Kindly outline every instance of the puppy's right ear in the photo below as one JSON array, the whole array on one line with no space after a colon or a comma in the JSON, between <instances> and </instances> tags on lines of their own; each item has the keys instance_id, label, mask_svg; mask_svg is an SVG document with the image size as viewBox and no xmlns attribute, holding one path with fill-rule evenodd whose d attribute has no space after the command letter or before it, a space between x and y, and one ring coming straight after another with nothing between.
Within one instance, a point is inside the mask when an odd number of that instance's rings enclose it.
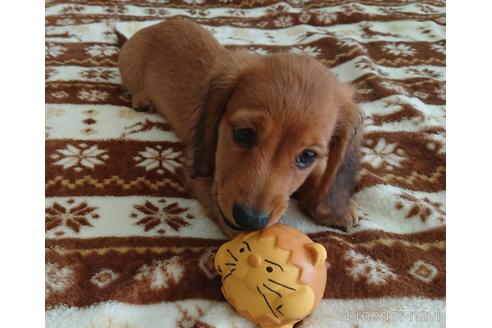
<instances>
[{"instance_id":1,"label":"puppy's right ear","mask_svg":"<svg viewBox=\"0 0 492 328\"><path fill-rule=\"evenodd\" d=\"M198 119L194 130L195 134L192 141L193 151L192 169L193 173L192 177L206 177L211 175L214 169L215 155L218 138L218 126L234 88L237 84L239 73L238 66L232 55L223 59L219 59L220 65L214 69L208 85L208 91L204 100L197 109L201 113L198 113Z\"/></svg>"}]
</instances>

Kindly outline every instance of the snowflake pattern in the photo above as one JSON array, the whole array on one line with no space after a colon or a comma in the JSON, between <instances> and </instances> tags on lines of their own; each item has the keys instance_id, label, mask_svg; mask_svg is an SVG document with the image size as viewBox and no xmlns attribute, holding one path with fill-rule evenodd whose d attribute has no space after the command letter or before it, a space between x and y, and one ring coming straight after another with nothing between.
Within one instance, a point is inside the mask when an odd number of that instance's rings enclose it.
<instances>
[{"instance_id":1,"label":"snowflake pattern","mask_svg":"<svg viewBox=\"0 0 492 328\"><path fill-rule=\"evenodd\" d=\"M98 81L106 81L111 80L111 79L116 77L116 75L113 71L105 69L97 68L94 68L90 69L83 70L78 74L82 77L86 79Z\"/></svg>"},{"instance_id":2,"label":"snowflake pattern","mask_svg":"<svg viewBox=\"0 0 492 328\"><path fill-rule=\"evenodd\" d=\"M82 227L93 227L89 220L98 219L99 215L96 211L97 207L88 206L87 202L76 203L74 199L67 199L64 206L57 202L55 202L49 207L45 209L45 230L48 231L53 230L55 235L59 237L65 234L64 227L68 228L74 232L79 233Z\"/></svg>"},{"instance_id":3,"label":"snowflake pattern","mask_svg":"<svg viewBox=\"0 0 492 328\"><path fill-rule=\"evenodd\" d=\"M408 45L402 44L387 44L383 46L382 50L387 53L396 56L401 56L405 57L414 55L417 51L412 47Z\"/></svg>"},{"instance_id":4,"label":"snowflake pattern","mask_svg":"<svg viewBox=\"0 0 492 328\"><path fill-rule=\"evenodd\" d=\"M60 45L56 45L52 43L49 43L45 45L45 56L50 57L57 57L63 55L67 49L67 48Z\"/></svg>"},{"instance_id":5,"label":"snowflake pattern","mask_svg":"<svg viewBox=\"0 0 492 328\"><path fill-rule=\"evenodd\" d=\"M443 209L443 204L439 202L433 202L427 197L418 198L413 192L408 192L398 195L402 201L398 201L395 206L397 210L406 210L405 218L410 219L418 217L424 224L431 216L435 217L438 222L444 223L446 214Z\"/></svg>"},{"instance_id":6,"label":"snowflake pattern","mask_svg":"<svg viewBox=\"0 0 492 328\"><path fill-rule=\"evenodd\" d=\"M364 155L362 161L370 164L373 168L377 169L381 168L383 164L387 164L385 168L390 170L396 167L400 167L402 161L406 159L404 149L398 149L396 143L388 143L384 138L380 138L377 143L373 148L366 147L362 147L361 150ZM366 141L367 144L373 144L374 142L371 138Z\"/></svg>"},{"instance_id":7,"label":"snowflake pattern","mask_svg":"<svg viewBox=\"0 0 492 328\"><path fill-rule=\"evenodd\" d=\"M352 263L346 269L347 273L356 281L359 281L365 279L368 285L381 286L387 284L388 280L396 280L397 276L387 264L379 260L375 260L369 256L358 253L351 249L346 252L344 259Z\"/></svg>"},{"instance_id":8,"label":"snowflake pattern","mask_svg":"<svg viewBox=\"0 0 492 328\"><path fill-rule=\"evenodd\" d=\"M134 224L143 226L145 232L155 229L159 234L163 234L167 231L162 227L169 228L175 231L178 231L184 227L190 225L189 221L195 218L189 211L190 208L182 207L176 202L168 203L167 199L160 199L157 204L147 201L142 205L135 205L133 206L136 211L131 213L130 217L139 220Z\"/></svg>"},{"instance_id":9,"label":"snowflake pattern","mask_svg":"<svg viewBox=\"0 0 492 328\"><path fill-rule=\"evenodd\" d=\"M109 97L109 93L108 92L94 89L89 90L83 89L76 95L79 99L91 102L96 102L105 100Z\"/></svg>"},{"instance_id":10,"label":"snowflake pattern","mask_svg":"<svg viewBox=\"0 0 492 328\"><path fill-rule=\"evenodd\" d=\"M313 57L318 57L321 53L321 49L317 48L319 47L311 46L307 46L305 47L292 47L290 50L290 52L298 54L304 54Z\"/></svg>"},{"instance_id":11,"label":"snowflake pattern","mask_svg":"<svg viewBox=\"0 0 492 328\"><path fill-rule=\"evenodd\" d=\"M161 145L158 145L154 148L150 147L146 147L144 151L139 152L140 156L135 156L134 159L138 162L137 166L144 167L146 171L156 170L157 174L163 174L166 170L174 174L176 167L180 166L179 159L181 152L179 151L175 151L171 148L163 149Z\"/></svg>"},{"instance_id":12,"label":"snowflake pattern","mask_svg":"<svg viewBox=\"0 0 492 328\"><path fill-rule=\"evenodd\" d=\"M290 16L280 16L276 18L273 23L276 27L288 27L293 25L293 18Z\"/></svg>"},{"instance_id":13,"label":"snowflake pattern","mask_svg":"<svg viewBox=\"0 0 492 328\"><path fill-rule=\"evenodd\" d=\"M321 12L316 15L316 16L319 22L323 23L324 24L330 24L336 21L338 17L338 14L336 13Z\"/></svg>"},{"instance_id":14,"label":"snowflake pattern","mask_svg":"<svg viewBox=\"0 0 492 328\"><path fill-rule=\"evenodd\" d=\"M58 149L55 153L51 155L51 159L56 160L53 165L58 165L63 167L63 169L73 168L76 172L80 172L85 169L94 169L95 166L104 164L109 157L106 150L100 149L95 145L89 146L82 142L78 147L69 144L63 149Z\"/></svg>"},{"instance_id":15,"label":"snowflake pattern","mask_svg":"<svg viewBox=\"0 0 492 328\"><path fill-rule=\"evenodd\" d=\"M119 50L116 46L102 45L94 45L87 47L85 50L86 53L93 57L97 57L110 56L117 54Z\"/></svg>"},{"instance_id":16,"label":"snowflake pattern","mask_svg":"<svg viewBox=\"0 0 492 328\"><path fill-rule=\"evenodd\" d=\"M139 268L134 278L135 280L147 282L150 288L154 290L161 290L169 287L170 283L178 284L183 276L184 268L179 262L179 256L175 256L164 260L153 260L151 265L146 264Z\"/></svg>"}]
</instances>

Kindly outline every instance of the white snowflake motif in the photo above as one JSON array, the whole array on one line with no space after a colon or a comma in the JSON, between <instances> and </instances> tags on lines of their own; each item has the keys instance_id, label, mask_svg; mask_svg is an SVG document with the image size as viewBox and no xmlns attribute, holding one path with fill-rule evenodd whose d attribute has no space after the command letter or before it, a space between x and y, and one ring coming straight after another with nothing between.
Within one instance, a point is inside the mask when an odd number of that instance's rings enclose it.
<instances>
[{"instance_id":1,"label":"white snowflake motif","mask_svg":"<svg viewBox=\"0 0 492 328\"><path fill-rule=\"evenodd\" d=\"M101 101L105 100L109 97L109 93L105 91L95 90L96 89L88 90L82 89L78 94L77 96L79 99L88 101L93 102Z\"/></svg>"},{"instance_id":2,"label":"white snowflake motif","mask_svg":"<svg viewBox=\"0 0 492 328\"><path fill-rule=\"evenodd\" d=\"M88 54L93 57L111 56L118 53L118 48L114 46L102 45L93 45L91 46L86 48L85 51Z\"/></svg>"},{"instance_id":3,"label":"white snowflake motif","mask_svg":"<svg viewBox=\"0 0 492 328\"><path fill-rule=\"evenodd\" d=\"M444 45L435 43L436 44L433 44L429 47L435 51L445 55L446 54L446 50Z\"/></svg>"},{"instance_id":4,"label":"white snowflake motif","mask_svg":"<svg viewBox=\"0 0 492 328\"><path fill-rule=\"evenodd\" d=\"M396 275L387 264L379 260L375 260L369 256L358 253L353 250L348 250L344 256L345 260L350 261L352 265L346 268L347 273L356 281L358 281L365 278L368 285L374 285L378 286L386 284L389 279L395 280L397 276Z\"/></svg>"},{"instance_id":5,"label":"white snowflake motif","mask_svg":"<svg viewBox=\"0 0 492 328\"><path fill-rule=\"evenodd\" d=\"M380 168L383 163L388 163L386 169L392 169L396 166L401 167L400 162L406 159L405 152L401 149L397 149L397 143L391 144L387 143L384 138L380 138L374 148L362 147L361 150L364 154L362 161L370 164L374 168ZM373 142L373 140L368 140L367 142L368 144Z\"/></svg>"},{"instance_id":6,"label":"white snowflake motif","mask_svg":"<svg viewBox=\"0 0 492 328\"><path fill-rule=\"evenodd\" d=\"M397 56L402 56L406 57L407 56L411 56L415 54L415 49L407 45L403 44L387 44L381 49L384 51L390 54Z\"/></svg>"},{"instance_id":7,"label":"white snowflake motif","mask_svg":"<svg viewBox=\"0 0 492 328\"><path fill-rule=\"evenodd\" d=\"M146 265L146 264L139 268L137 273L134 278L135 280L140 281L150 281L150 288L156 290L160 290L168 287L170 282L175 282L173 283L178 284L181 279L183 275L184 268L179 262L179 256L174 256L170 258L165 260L153 260L151 265Z\"/></svg>"},{"instance_id":8,"label":"white snowflake motif","mask_svg":"<svg viewBox=\"0 0 492 328\"><path fill-rule=\"evenodd\" d=\"M67 49L60 45L48 44L46 45L45 46L45 56L56 57L60 56L60 55L64 54Z\"/></svg>"},{"instance_id":9,"label":"white snowflake motif","mask_svg":"<svg viewBox=\"0 0 492 328\"><path fill-rule=\"evenodd\" d=\"M321 54L321 50L317 47L313 46L308 46L303 48L299 47L294 47L290 49L290 52L300 54L304 54L313 57L317 57Z\"/></svg>"},{"instance_id":10,"label":"white snowflake motif","mask_svg":"<svg viewBox=\"0 0 492 328\"><path fill-rule=\"evenodd\" d=\"M338 14L336 13L321 12L317 14L317 17L319 21L325 24L329 24L333 22L338 18Z\"/></svg>"},{"instance_id":11,"label":"white snowflake motif","mask_svg":"<svg viewBox=\"0 0 492 328\"><path fill-rule=\"evenodd\" d=\"M187 4L202 4L206 1L204 0L183 0L183 2L185 2Z\"/></svg>"},{"instance_id":12,"label":"white snowflake motif","mask_svg":"<svg viewBox=\"0 0 492 328\"><path fill-rule=\"evenodd\" d=\"M63 169L73 168L76 172L80 172L85 168L93 169L96 165L100 165L104 164L104 160L108 160L109 156L106 152L106 150L99 149L96 144L89 148L88 149L86 144L79 144L80 149L76 147L69 144L65 149L60 149L50 157L53 159L58 161L53 164L58 165L63 167Z\"/></svg>"},{"instance_id":13,"label":"white snowflake motif","mask_svg":"<svg viewBox=\"0 0 492 328\"><path fill-rule=\"evenodd\" d=\"M288 27L293 25L293 20L291 16L281 16L276 19L273 22L276 27Z\"/></svg>"},{"instance_id":14,"label":"white snowflake motif","mask_svg":"<svg viewBox=\"0 0 492 328\"><path fill-rule=\"evenodd\" d=\"M57 264L48 262L45 266L45 289L46 297L53 293L57 293L62 292L72 283L74 274L73 270L68 267L61 267Z\"/></svg>"},{"instance_id":15,"label":"white snowflake motif","mask_svg":"<svg viewBox=\"0 0 492 328\"><path fill-rule=\"evenodd\" d=\"M162 146L158 145L154 148L146 147L145 151L139 151L140 156L133 157L138 162L137 166L145 167L146 171L157 169L156 172L159 174L163 174L164 172L163 168L168 171L174 173L176 167L180 166L178 160L181 153L170 148L162 150Z\"/></svg>"}]
</instances>

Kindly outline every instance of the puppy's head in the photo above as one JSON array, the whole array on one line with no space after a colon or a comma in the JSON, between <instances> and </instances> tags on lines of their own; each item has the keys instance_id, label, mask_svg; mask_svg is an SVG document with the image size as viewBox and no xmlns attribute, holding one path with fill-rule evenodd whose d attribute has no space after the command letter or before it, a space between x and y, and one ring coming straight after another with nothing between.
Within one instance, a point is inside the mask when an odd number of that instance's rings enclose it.
<instances>
[{"instance_id":1,"label":"puppy's head","mask_svg":"<svg viewBox=\"0 0 492 328\"><path fill-rule=\"evenodd\" d=\"M237 53L222 62L215 71L210 83L207 99L196 129L194 163L195 176L213 176L213 192L224 221L231 228L237 230L259 229L276 223L287 208L290 195L299 188L316 167L326 168L328 155L341 143L335 142L346 128L343 106L351 97L347 88L339 84L323 65L308 57L289 54L278 54L266 57Z\"/></svg>"}]
</instances>

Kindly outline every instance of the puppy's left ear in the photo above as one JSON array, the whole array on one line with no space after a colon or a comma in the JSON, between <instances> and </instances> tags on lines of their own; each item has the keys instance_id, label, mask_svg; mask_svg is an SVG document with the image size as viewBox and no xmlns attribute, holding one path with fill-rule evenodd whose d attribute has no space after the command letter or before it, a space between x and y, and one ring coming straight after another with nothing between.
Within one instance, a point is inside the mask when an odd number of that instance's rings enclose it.
<instances>
[{"instance_id":1,"label":"puppy's left ear","mask_svg":"<svg viewBox=\"0 0 492 328\"><path fill-rule=\"evenodd\" d=\"M238 79L238 68L232 55L222 60L217 60L221 63L215 68L208 84L208 91L202 104L196 109L200 111L198 115L198 119L194 130L195 134L192 141L193 149L193 160L192 165L193 177L206 177L212 174L214 167L215 155L218 138L218 126L234 88Z\"/></svg>"},{"instance_id":2,"label":"puppy's left ear","mask_svg":"<svg viewBox=\"0 0 492 328\"><path fill-rule=\"evenodd\" d=\"M353 99L353 92L351 88L343 85L337 94L338 98L339 112L335 129L330 141L328 158L324 171L319 178L309 200L309 211L312 216L323 223L330 225L339 226L345 228L349 225L344 222L344 217L348 210L355 187L356 183L356 178L359 168L359 151L362 133L363 115L357 104Z\"/></svg>"}]
</instances>

